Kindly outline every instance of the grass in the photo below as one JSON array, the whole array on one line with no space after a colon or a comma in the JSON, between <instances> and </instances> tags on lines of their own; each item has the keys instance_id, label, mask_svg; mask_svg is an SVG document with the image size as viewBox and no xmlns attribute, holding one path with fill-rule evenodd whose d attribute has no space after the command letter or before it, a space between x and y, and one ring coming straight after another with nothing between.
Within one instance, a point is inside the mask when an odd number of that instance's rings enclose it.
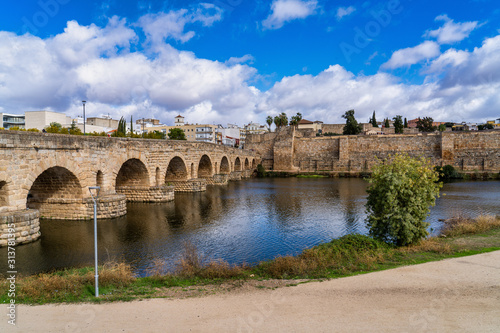
<instances>
[{"instance_id":1,"label":"grass","mask_svg":"<svg viewBox=\"0 0 500 333\"><path fill-rule=\"evenodd\" d=\"M443 230L440 236L427 239L415 245L397 248L363 235L348 235L305 250L297 256L284 256L252 266L243 265L233 266L223 261L210 261L202 257L192 244L185 244L184 254L174 272L168 272L165 262L158 259L148 273L149 277L139 278L134 276L130 266L122 263L108 263L100 267L99 274L100 298L94 297L94 277L93 268L70 269L24 277L18 276L16 280L16 304L27 304L125 301L157 297L185 297L202 295L229 290L240 287L244 283L254 283L256 288L273 289L279 286L289 286L313 279L328 279L348 276L425 262L500 250L500 217L480 216L475 219L459 216L445 221ZM0 279L0 303L9 303L8 292L9 287L7 279Z\"/></svg>"}]
</instances>

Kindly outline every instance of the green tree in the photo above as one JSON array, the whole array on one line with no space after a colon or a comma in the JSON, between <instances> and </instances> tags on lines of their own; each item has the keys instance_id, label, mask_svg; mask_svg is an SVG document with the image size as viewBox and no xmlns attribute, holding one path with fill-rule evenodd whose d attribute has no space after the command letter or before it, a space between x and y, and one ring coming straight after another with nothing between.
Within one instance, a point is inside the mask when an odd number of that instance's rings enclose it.
<instances>
[{"instance_id":1,"label":"green tree","mask_svg":"<svg viewBox=\"0 0 500 333\"><path fill-rule=\"evenodd\" d=\"M441 132L445 131L446 129L446 128L445 124L441 124L438 126L438 130Z\"/></svg>"},{"instance_id":2,"label":"green tree","mask_svg":"<svg viewBox=\"0 0 500 333\"><path fill-rule=\"evenodd\" d=\"M157 130L153 130L155 131L149 132L146 134L145 134L144 138L151 139L165 139L166 137L166 135L162 132ZM184 133L183 131L182 133Z\"/></svg>"},{"instance_id":3,"label":"green tree","mask_svg":"<svg viewBox=\"0 0 500 333\"><path fill-rule=\"evenodd\" d=\"M346 111L344 115L341 116L346 119L346 124L343 129L343 134L346 135L356 135L362 132L362 126L358 124L354 116L355 111L353 110L348 110L350 111Z\"/></svg>"},{"instance_id":4,"label":"green tree","mask_svg":"<svg viewBox=\"0 0 500 333\"><path fill-rule=\"evenodd\" d=\"M51 122L49 126L45 128L45 131L49 133L60 133L62 129L62 125L59 123L55 122Z\"/></svg>"},{"instance_id":5,"label":"green tree","mask_svg":"<svg viewBox=\"0 0 500 333\"><path fill-rule=\"evenodd\" d=\"M404 119L404 128L408 128L408 124L406 116Z\"/></svg>"},{"instance_id":6,"label":"green tree","mask_svg":"<svg viewBox=\"0 0 500 333\"><path fill-rule=\"evenodd\" d=\"M373 111L373 114L369 121L373 127L378 127L377 121L376 120L375 111Z\"/></svg>"},{"instance_id":7,"label":"green tree","mask_svg":"<svg viewBox=\"0 0 500 333\"><path fill-rule=\"evenodd\" d=\"M169 130L168 137L171 140L187 140L184 131L180 128L173 128Z\"/></svg>"},{"instance_id":8,"label":"green tree","mask_svg":"<svg viewBox=\"0 0 500 333\"><path fill-rule=\"evenodd\" d=\"M280 122L281 126L285 127L288 126L288 118L286 114L287 113L282 112L279 117L280 117Z\"/></svg>"},{"instance_id":9,"label":"green tree","mask_svg":"<svg viewBox=\"0 0 500 333\"><path fill-rule=\"evenodd\" d=\"M119 121L117 129L113 134L112 136L115 137L125 137L126 135L126 122L124 118L122 116Z\"/></svg>"},{"instance_id":10,"label":"green tree","mask_svg":"<svg viewBox=\"0 0 500 333\"><path fill-rule=\"evenodd\" d=\"M402 116L398 115L397 115L393 118L394 122L394 126L396 135L397 134L401 134L405 131L403 129L404 127L402 119Z\"/></svg>"},{"instance_id":11,"label":"green tree","mask_svg":"<svg viewBox=\"0 0 500 333\"><path fill-rule=\"evenodd\" d=\"M269 133L271 130L271 126L273 123L273 118L270 116L269 115L266 119L266 123L268 124Z\"/></svg>"},{"instance_id":12,"label":"green tree","mask_svg":"<svg viewBox=\"0 0 500 333\"><path fill-rule=\"evenodd\" d=\"M390 127L390 123L389 118L385 118L384 121L384 126L385 128L389 128Z\"/></svg>"},{"instance_id":13,"label":"green tree","mask_svg":"<svg viewBox=\"0 0 500 333\"><path fill-rule=\"evenodd\" d=\"M419 117L416 124L417 124L417 128L418 128L420 132L433 132L436 130L436 126L433 126L433 118L429 117L419 118L421 117Z\"/></svg>"},{"instance_id":14,"label":"green tree","mask_svg":"<svg viewBox=\"0 0 500 333\"><path fill-rule=\"evenodd\" d=\"M69 129L69 134L74 135L83 135L82 131L77 127L75 121L72 121L72 123Z\"/></svg>"},{"instance_id":15,"label":"green tree","mask_svg":"<svg viewBox=\"0 0 500 333\"><path fill-rule=\"evenodd\" d=\"M429 208L435 204L435 200L439 195L439 189L443 186L439 181L439 174L433 168L429 160L422 158L413 158L405 154L397 154L390 160L381 161L374 166L371 178L369 180L368 197L366 205L366 211L368 216L366 220L370 235L375 238L397 246L403 246L416 243L428 235L427 228L430 224L424 221L430 212Z\"/></svg>"},{"instance_id":16,"label":"green tree","mask_svg":"<svg viewBox=\"0 0 500 333\"><path fill-rule=\"evenodd\" d=\"M301 113L297 113L294 117L293 115L290 121L290 125L293 126L297 126L300 121L302 120L302 115Z\"/></svg>"},{"instance_id":17,"label":"green tree","mask_svg":"<svg viewBox=\"0 0 500 333\"><path fill-rule=\"evenodd\" d=\"M132 138L133 132L134 134L133 123L133 119L131 114L130 123L130 134Z\"/></svg>"}]
</instances>

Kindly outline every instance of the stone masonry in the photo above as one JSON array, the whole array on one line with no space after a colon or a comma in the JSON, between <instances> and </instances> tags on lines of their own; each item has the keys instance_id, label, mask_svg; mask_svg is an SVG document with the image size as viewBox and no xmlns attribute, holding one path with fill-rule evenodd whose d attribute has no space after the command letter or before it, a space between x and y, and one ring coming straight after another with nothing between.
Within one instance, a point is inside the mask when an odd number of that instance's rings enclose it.
<instances>
[{"instance_id":1,"label":"stone masonry","mask_svg":"<svg viewBox=\"0 0 500 333\"><path fill-rule=\"evenodd\" d=\"M382 135L333 136L329 137L311 137L291 128L285 128L277 133L269 133L262 135L249 135L246 141L247 148L253 150L261 155L262 165L268 170L295 172L321 172L352 173L369 172L378 159L383 159L400 152L407 153L411 156L422 156L430 159L434 165L444 166L448 164L463 172L469 172L474 171L496 173L500 172L500 131L462 132L448 132L424 134Z\"/></svg>"},{"instance_id":2,"label":"stone masonry","mask_svg":"<svg viewBox=\"0 0 500 333\"><path fill-rule=\"evenodd\" d=\"M173 200L173 192L186 190L183 185L179 187L165 186L170 181L188 183L191 190L205 190L207 183L215 185L225 184L233 172L249 174L261 160L255 152L208 143L167 140L152 140L121 138L90 137L0 130L0 215L2 219L14 217L21 229L28 225L37 232L22 230L17 244L39 238L37 226L39 216L56 219L90 219L93 215L93 203L88 188L92 186L100 186L98 218L111 218L126 215L126 202L161 202ZM0 239L6 234L1 228ZM38 214L35 219L32 214Z\"/></svg>"}]
</instances>

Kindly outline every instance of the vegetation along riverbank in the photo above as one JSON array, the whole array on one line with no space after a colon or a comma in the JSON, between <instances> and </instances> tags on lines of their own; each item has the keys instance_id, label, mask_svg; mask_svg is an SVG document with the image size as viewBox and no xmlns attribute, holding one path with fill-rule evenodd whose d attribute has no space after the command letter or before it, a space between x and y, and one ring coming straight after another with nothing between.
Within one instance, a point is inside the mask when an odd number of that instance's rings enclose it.
<instances>
[{"instance_id":1,"label":"vegetation along riverbank","mask_svg":"<svg viewBox=\"0 0 500 333\"><path fill-rule=\"evenodd\" d=\"M500 250L500 216L480 216L475 219L456 217L443 222L444 226L439 236L428 238L413 245L396 247L363 235L348 235L306 250L296 256L277 257L273 260L260 263L254 266L239 265L235 267L220 261L210 261L202 258L192 245L186 244L184 256L179 262L174 272L167 272L163 261L158 261L148 277L135 277L131 266L123 263L106 263L100 267L99 276L101 297L94 297L94 280L93 267L76 268L24 277L18 276L16 283L16 303L27 304L127 301L137 299L164 297L180 298L234 290L246 285L255 288L274 288L278 286L288 286L310 281L342 277L454 257L464 256L493 251ZM0 303L9 303L8 292L9 287L7 279L1 279L0 290Z\"/></svg>"}]
</instances>

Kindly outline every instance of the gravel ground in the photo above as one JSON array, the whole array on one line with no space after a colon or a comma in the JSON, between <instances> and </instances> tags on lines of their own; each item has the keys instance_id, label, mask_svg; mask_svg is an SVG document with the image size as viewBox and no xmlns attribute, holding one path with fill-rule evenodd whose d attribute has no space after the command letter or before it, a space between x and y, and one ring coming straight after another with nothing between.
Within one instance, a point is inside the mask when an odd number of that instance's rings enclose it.
<instances>
[{"instance_id":1,"label":"gravel ground","mask_svg":"<svg viewBox=\"0 0 500 333\"><path fill-rule=\"evenodd\" d=\"M124 303L65 305L21 306L16 307L16 326L8 325L6 314L1 317L0 332L500 332L500 251L483 254L405 267L362 275L320 282L313 282L291 287L263 288L251 283L223 292L218 292L213 295L181 299L156 299Z\"/></svg>"}]
</instances>

